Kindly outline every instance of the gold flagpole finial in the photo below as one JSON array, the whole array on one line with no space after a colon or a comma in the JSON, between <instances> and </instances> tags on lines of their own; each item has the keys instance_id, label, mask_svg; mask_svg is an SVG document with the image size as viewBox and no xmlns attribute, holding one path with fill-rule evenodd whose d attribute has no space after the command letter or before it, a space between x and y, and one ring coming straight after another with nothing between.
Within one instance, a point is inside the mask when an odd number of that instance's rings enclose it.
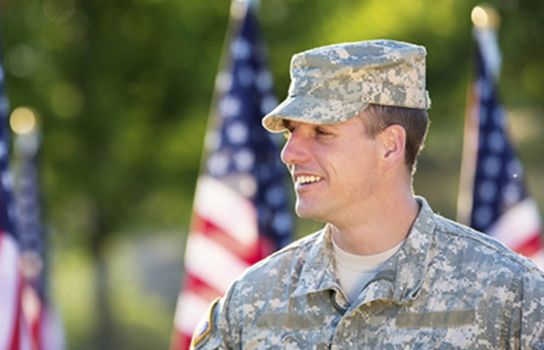
<instances>
[{"instance_id":1,"label":"gold flagpole finial","mask_svg":"<svg viewBox=\"0 0 544 350\"><path fill-rule=\"evenodd\" d=\"M475 27L480 28L484 28L493 29L497 30L500 26L500 16L497 10L492 6L488 4L484 3L477 6L472 10L471 17L473 23Z\"/></svg>"},{"instance_id":2,"label":"gold flagpole finial","mask_svg":"<svg viewBox=\"0 0 544 350\"><path fill-rule=\"evenodd\" d=\"M12 130L17 134L27 134L32 132L36 129L37 125L37 116L34 110L30 108L24 107L19 107L14 109L10 117L10 125Z\"/></svg>"},{"instance_id":3,"label":"gold flagpole finial","mask_svg":"<svg viewBox=\"0 0 544 350\"><path fill-rule=\"evenodd\" d=\"M231 17L236 20L240 20L245 16L247 9L248 5L247 4L247 0L233 0L231 4Z\"/></svg>"}]
</instances>

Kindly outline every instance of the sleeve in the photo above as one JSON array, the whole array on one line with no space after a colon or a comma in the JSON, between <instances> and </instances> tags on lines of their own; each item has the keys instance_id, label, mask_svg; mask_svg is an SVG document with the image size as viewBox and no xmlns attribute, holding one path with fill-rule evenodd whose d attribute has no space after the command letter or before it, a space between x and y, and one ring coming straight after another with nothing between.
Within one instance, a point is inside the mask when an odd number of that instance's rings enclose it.
<instances>
[{"instance_id":1,"label":"sleeve","mask_svg":"<svg viewBox=\"0 0 544 350\"><path fill-rule=\"evenodd\" d=\"M520 343L522 350L544 350L544 274L531 272L526 274L523 278L521 301L521 330Z\"/></svg>"},{"instance_id":2,"label":"sleeve","mask_svg":"<svg viewBox=\"0 0 544 350\"><path fill-rule=\"evenodd\" d=\"M190 350L234 350L238 349L231 336L236 328L236 323L231 322L232 314L236 308L234 305L231 310L231 299L235 284L234 284L227 293L224 298L218 298L211 303L208 310L199 323L193 334Z\"/></svg>"},{"instance_id":3,"label":"sleeve","mask_svg":"<svg viewBox=\"0 0 544 350\"><path fill-rule=\"evenodd\" d=\"M225 343L221 346L223 342L219 325L221 317L221 312L220 312L222 301L219 297L210 304L207 312L202 318L195 329L192 337L190 350L203 349L230 349Z\"/></svg>"}]
</instances>

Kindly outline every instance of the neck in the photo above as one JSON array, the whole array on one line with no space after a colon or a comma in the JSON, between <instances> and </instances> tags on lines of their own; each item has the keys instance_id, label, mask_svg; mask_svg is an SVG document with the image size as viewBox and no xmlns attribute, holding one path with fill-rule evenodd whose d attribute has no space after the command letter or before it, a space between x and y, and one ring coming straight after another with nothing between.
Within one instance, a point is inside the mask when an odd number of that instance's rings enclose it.
<instances>
[{"instance_id":1,"label":"neck","mask_svg":"<svg viewBox=\"0 0 544 350\"><path fill-rule=\"evenodd\" d=\"M391 198L381 198L377 203L373 203L360 211L355 217L349 218L341 222L330 223L332 234L337 245L342 249L349 253L361 255L372 255L381 253L388 250L402 242L406 237L419 212L419 206L417 202L410 191L406 192L399 192Z\"/></svg>"}]
</instances>

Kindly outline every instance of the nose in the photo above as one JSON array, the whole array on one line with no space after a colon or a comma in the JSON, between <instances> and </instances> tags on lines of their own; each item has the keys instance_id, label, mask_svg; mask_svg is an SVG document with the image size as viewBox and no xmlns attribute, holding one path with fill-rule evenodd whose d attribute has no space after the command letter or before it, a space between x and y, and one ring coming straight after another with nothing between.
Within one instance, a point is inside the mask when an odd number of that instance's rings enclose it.
<instances>
[{"instance_id":1,"label":"nose","mask_svg":"<svg viewBox=\"0 0 544 350\"><path fill-rule=\"evenodd\" d=\"M308 160L309 156L307 147L306 142L302 135L298 130L294 130L285 144L281 153L281 158L284 163L288 166L300 164Z\"/></svg>"}]
</instances>

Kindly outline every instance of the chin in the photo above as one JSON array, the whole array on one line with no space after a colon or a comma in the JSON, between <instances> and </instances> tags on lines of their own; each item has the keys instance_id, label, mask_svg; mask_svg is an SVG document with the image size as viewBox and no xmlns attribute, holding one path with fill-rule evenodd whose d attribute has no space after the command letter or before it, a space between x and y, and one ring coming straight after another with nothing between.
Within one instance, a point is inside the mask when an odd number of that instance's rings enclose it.
<instances>
[{"instance_id":1,"label":"chin","mask_svg":"<svg viewBox=\"0 0 544 350\"><path fill-rule=\"evenodd\" d=\"M318 208L314 206L302 205L298 202L295 208L295 211L298 216L303 219L309 219L322 222L326 222L326 220L323 214L319 212Z\"/></svg>"}]
</instances>

